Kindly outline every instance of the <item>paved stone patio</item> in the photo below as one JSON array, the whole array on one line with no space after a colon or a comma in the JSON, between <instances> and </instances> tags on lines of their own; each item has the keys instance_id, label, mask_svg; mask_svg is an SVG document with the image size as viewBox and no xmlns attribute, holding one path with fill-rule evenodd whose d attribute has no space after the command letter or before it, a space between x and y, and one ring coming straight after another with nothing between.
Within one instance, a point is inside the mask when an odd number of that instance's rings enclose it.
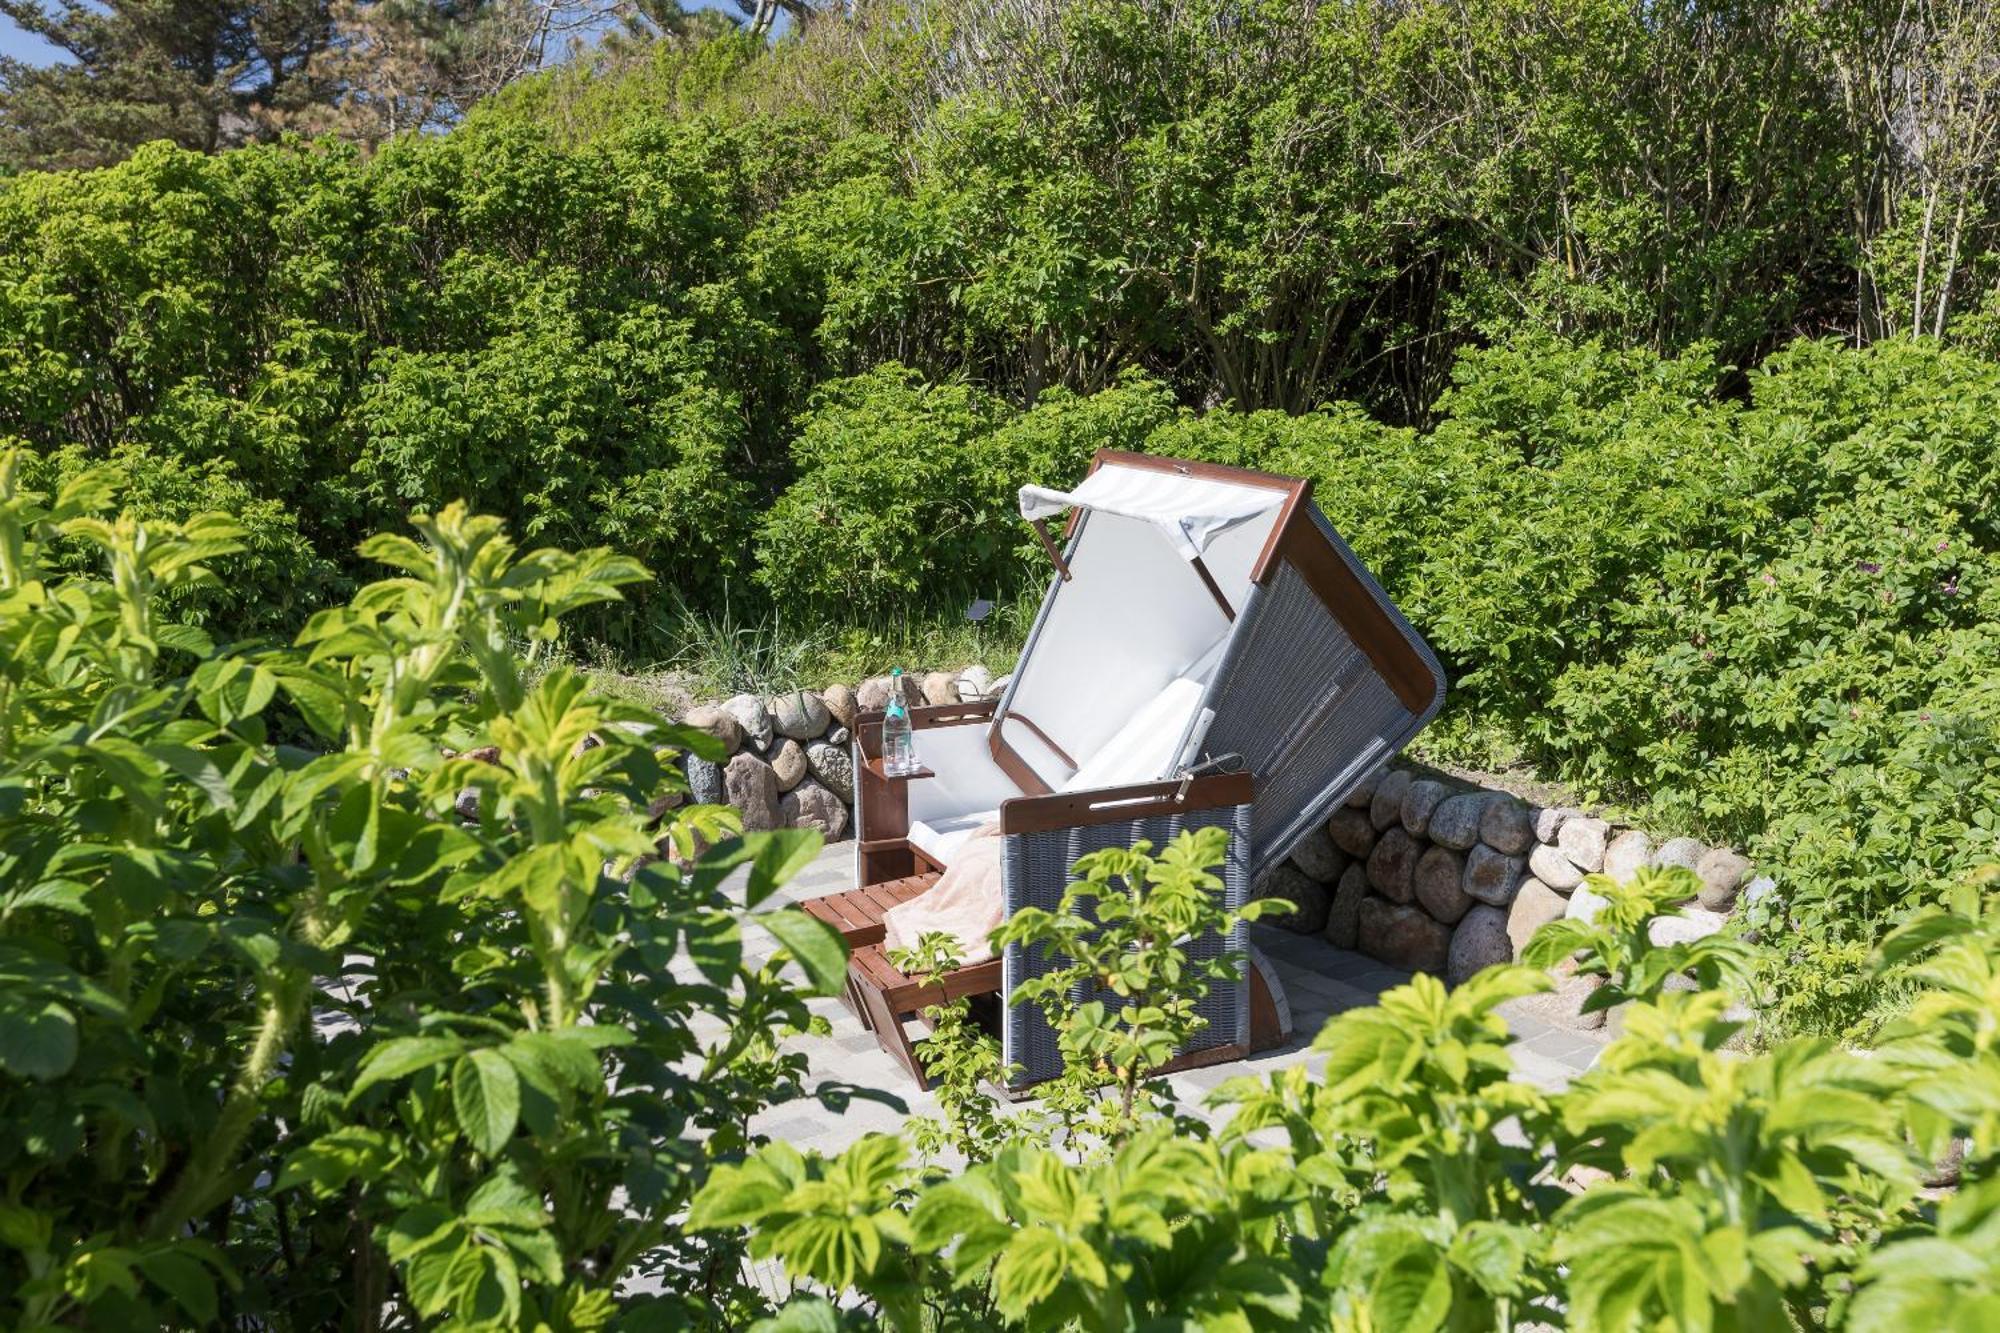
<instances>
[{"instance_id":1,"label":"paved stone patio","mask_svg":"<svg viewBox=\"0 0 2000 1333\"><path fill-rule=\"evenodd\" d=\"M809 1056L812 1097L769 1108L753 1121L753 1130L805 1150L836 1153L866 1133L894 1131L908 1114L936 1114L935 1098L916 1089L907 1076L836 999L811 1000L811 1008L830 1022L830 1036L794 1038L790 1045ZM1314 1067L1324 1062L1308 1048L1328 1017L1347 1009L1372 1004L1380 993L1408 980L1410 975L1322 940L1254 925L1250 936L1280 977L1293 1017L1294 1033L1288 1044L1248 1059L1189 1071L1170 1078L1183 1106L1198 1113L1206 1093L1230 1078L1304 1063ZM1521 1076L1544 1087L1557 1088L1588 1067L1606 1041L1602 1034L1564 1030L1516 1007L1507 1016L1518 1041L1513 1052ZM850 842L830 845L769 904L775 907L851 888L854 884L854 847ZM745 951L754 959L767 958L776 946L769 933L749 924L745 929Z\"/></svg>"}]
</instances>

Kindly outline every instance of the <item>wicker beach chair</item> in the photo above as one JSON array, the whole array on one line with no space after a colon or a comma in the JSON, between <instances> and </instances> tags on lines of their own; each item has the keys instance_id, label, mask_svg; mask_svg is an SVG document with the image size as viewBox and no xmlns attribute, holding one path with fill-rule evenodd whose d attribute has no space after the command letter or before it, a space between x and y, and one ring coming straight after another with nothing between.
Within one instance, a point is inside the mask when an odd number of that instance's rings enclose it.
<instances>
[{"instance_id":1,"label":"wicker beach chair","mask_svg":"<svg viewBox=\"0 0 2000 1333\"><path fill-rule=\"evenodd\" d=\"M1021 511L1040 533L1057 568L1011 682L999 700L911 709L920 774L892 779L881 765L881 713L863 714L856 725L857 891L846 901L854 955L849 996L879 1038L922 1082L901 1019L937 999L999 986L1004 1057L1027 1085L1061 1073L1057 1039L1035 1006L1005 1004L1006 994L1053 962L1017 945L970 976L927 992L889 965L866 912L909 891L913 878L942 870L976 827L999 821L1007 911L1058 905L1078 856L1144 838L1158 847L1185 829L1219 824L1232 834L1222 890L1230 906L1433 717L1444 697L1439 663L1312 502L1309 481L1234 468L1104 450L1075 491L1023 488ZM1247 968L1236 983L1214 987L1203 1006L1209 1026L1179 1058L1185 1066L1241 1057L1284 1004L1267 969ZM1240 926L1234 938L1198 941L1191 953L1245 952ZM1045 521L1067 508L1067 538L1059 547Z\"/></svg>"}]
</instances>

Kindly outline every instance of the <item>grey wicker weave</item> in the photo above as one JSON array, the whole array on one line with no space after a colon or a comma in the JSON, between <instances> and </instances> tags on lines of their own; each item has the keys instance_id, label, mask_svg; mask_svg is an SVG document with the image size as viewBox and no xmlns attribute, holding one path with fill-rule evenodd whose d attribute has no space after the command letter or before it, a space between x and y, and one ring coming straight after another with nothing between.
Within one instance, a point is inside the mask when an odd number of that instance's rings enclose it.
<instances>
[{"instance_id":1,"label":"grey wicker weave","mask_svg":"<svg viewBox=\"0 0 2000 1333\"><path fill-rule=\"evenodd\" d=\"M1250 883L1246 862L1253 806L1244 804L1120 822L1008 835L1004 841L1005 909L1009 915L1025 907L1056 909L1070 880L1070 867L1081 856L1110 847L1130 847L1143 838L1158 849L1185 830L1221 826L1231 832L1230 853L1221 873L1224 905L1235 909L1247 901ZM1037 1006L1017 1003L1002 1009L1003 1061L1018 1068L1013 1081L1021 1087L1056 1077L1063 1071L1056 1037ZM1247 1047L1249 1040L1249 1003L1247 981L1215 985L1196 1009L1208 1025L1182 1052L1183 1056L1217 1046ZM1003 953L1004 994L1011 994L1022 981L1045 974L1059 965L1039 951L1012 944ZM1186 946L1192 961L1210 962L1230 950L1241 956L1246 945L1240 924L1225 938L1212 935ZM1077 994L1079 1003L1097 999L1116 1004L1109 994Z\"/></svg>"}]
</instances>

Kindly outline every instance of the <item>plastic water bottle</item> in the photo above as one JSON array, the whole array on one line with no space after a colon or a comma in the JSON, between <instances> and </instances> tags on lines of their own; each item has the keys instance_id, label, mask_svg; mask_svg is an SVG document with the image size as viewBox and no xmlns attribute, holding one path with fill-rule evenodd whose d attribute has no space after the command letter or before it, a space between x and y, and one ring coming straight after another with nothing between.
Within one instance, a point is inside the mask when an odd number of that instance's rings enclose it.
<instances>
[{"instance_id":1,"label":"plastic water bottle","mask_svg":"<svg viewBox=\"0 0 2000 1333\"><path fill-rule=\"evenodd\" d=\"M907 776L917 770L907 706L903 693L902 670L896 667L891 674L891 694L883 724L883 756L885 773L890 776Z\"/></svg>"}]
</instances>

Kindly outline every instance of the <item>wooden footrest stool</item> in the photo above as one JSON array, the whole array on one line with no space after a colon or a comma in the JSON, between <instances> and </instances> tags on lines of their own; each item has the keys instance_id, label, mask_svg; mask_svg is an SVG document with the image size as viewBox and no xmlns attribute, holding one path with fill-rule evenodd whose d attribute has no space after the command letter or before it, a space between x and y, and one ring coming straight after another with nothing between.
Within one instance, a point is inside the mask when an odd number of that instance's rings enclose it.
<instances>
[{"instance_id":1,"label":"wooden footrest stool","mask_svg":"<svg viewBox=\"0 0 2000 1333\"><path fill-rule=\"evenodd\" d=\"M867 946L880 944L884 937L883 917L887 910L922 894L935 884L940 877L937 871L900 878L803 901L799 906L809 915L821 921L839 933L852 953ZM843 1003L867 1026L872 1026L867 1012L861 1005L851 968L849 979L841 997Z\"/></svg>"},{"instance_id":2,"label":"wooden footrest stool","mask_svg":"<svg viewBox=\"0 0 2000 1333\"><path fill-rule=\"evenodd\" d=\"M922 1090L928 1089L927 1079L904 1027L904 1019L918 1015L922 1009L973 995L998 994L1002 987L1002 961L997 958L959 968L928 987L896 968L878 942L855 950L850 961L848 987L859 1004L864 1022L875 1034L880 1046L900 1062Z\"/></svg>"}]
</instances>

